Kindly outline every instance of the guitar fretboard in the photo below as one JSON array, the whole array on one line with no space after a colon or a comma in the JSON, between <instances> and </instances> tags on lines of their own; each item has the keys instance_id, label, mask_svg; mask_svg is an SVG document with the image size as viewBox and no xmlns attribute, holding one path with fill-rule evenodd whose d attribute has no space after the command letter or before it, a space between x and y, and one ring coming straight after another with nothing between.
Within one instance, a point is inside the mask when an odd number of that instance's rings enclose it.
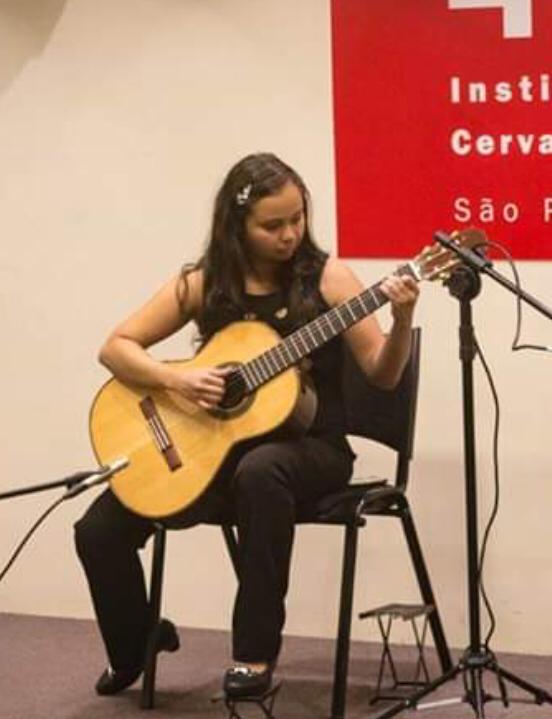
<instances>
[{"instance_id":1,"label":"guitar fretboard","mask_svg":"<svg viewBox=\"0 0 552 719\"><path fill-rule=\"evenodd\" d=\"M385 304L389 300L380 288L380 281L358 295L324 313L284 338L280 343L241 366L240 371L248 391L251 392L280 373L297 364L302 359ZM396 275L409 275L419 281L419 277L412 263L407 263L396 270Z\"/></svg>"}]
</instances>

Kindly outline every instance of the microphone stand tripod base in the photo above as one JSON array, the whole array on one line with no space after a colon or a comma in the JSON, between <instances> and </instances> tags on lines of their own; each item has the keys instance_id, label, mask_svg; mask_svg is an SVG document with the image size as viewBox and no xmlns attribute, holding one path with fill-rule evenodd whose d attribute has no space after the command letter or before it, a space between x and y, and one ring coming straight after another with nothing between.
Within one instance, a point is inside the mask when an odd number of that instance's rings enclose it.
<instances>
[{"instance_id":1,"label":"microphone stand tripod base","mask_svg":"<svg viewBox=\"0 0 552 719\"><path fill-rule=\"evenodd\" d=\"M465 703L470 704L477 719L485 719L485 704L491 701L500 701L506 709L513 703L521 702L528 703L527 699L509 698L506 680L533 695L535 705L552 704L552 695L541 688L519 677L500 666L493 652L483 650L479 653L473 653L468 649L457 664L453 668L419 690L394 705L379 715L377 719L388 719L408 710L422 711ZM463 696L421 703L422 700L445 684L456 679L461 673L465 692ZM487 692L484 687L484 671L489 671L496 675L499 696Z\"/></svg>"}]
</instances>

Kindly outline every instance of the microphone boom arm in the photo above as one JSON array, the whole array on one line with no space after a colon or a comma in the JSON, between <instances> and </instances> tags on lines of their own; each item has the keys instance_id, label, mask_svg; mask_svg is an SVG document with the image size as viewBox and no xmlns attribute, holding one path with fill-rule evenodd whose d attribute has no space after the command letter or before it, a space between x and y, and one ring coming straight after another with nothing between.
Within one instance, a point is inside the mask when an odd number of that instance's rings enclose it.
<instances>
[{"instance_id":1,"label":"microphone boom arm","mask_svg":"<svg viewBox=\"0 0 552 719\"><path fill-rule=\"evenodd\" d=\"M78 472L59 480L42 484L31 485L1 493L0 494L0 500L12 498L24 495L48 490L63 486L67 487L67 492L63 495L62 499L68 499L78 495L83 491L93 486L108 480L114 474L128 466L129 460L125 457L113 461L112 463L94 470L84 471Z\"/></svg>"}]
</instances>

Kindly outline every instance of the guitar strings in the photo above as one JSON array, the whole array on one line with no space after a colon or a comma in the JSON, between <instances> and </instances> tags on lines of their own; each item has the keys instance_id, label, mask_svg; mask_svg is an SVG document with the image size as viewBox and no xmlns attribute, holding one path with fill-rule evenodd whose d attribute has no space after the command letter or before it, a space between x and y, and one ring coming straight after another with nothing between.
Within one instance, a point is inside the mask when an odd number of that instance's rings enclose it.
<instances>
[{"instance_id":1,"label":"guitar strings","mask_svg":"<svg viewBox=\"0 0 552 719\"><path fill-rule=\"evenodd\" d=\"M367 314L367 309L362 297L370 292L372 305L377 308L386 302L388 298L383 295L379 297L376 293L379 288L377 284L357 296L337 307L332 308L327 312L321 315L286 337L281 344L290 339L293 348L285 350L293 357L292 350L294 349L293 338L297 333L301 333L301 342L308 351L316 349L316 339L313 347L309 349L309 327L312 338L317 332L324 342L329 341L336 332L336 326L340 332L345 329L351 324L350 319L355 323ZM259 361L262 365L257 371L264 382L263 371L268 371L269 378L289 368L285 363L283 367L278 367L278 359L274 357L277 372L274 374L274 367L269 363L268 354L273 353L279 345L270 348L260 355L238 366L235 370L226 380L226 391L231 390L244 384L247 393L247 376L245 366ZM351 317L348 322L343 315L344 308L349 310ZM251 367L251 373L255 382L256 370ZM330 336L325 336L329 326ZM356 316L356 311L360 311L360 317ZM374 308L370 307L368 314L372 312ZM300 351L299 338L296 339ZM334 326L333 318L338 323ZM297 360L302 358L297 356Z\"/></svg>"},{"instance_id":2,"label":"guitar strings","mask_svg":"<svg viewBox=\"0 0 552 719\"><path fill-rule=\"evenodd\" d=\"M292 338L299 333L301 337L301 342L308 351L316 349L315 333L319 334L324 342L329 341L336 334L336 330L340 332L347 328L351 323L355 323L387 302L388 298L379 291L379 283L378 283L342 304L329 310L286 337L281 344L289 340L293 347L285 349L293 360L293 353L296 349ZM267 379L289 368L284 360L284 367L279 367L277 357L273 357L275 363L276 373L269 361L269 355L274 353L278 345L270 348L256 358L249 360L237 367L233 373L227 377L225 387L227 391L245 386L246 394L250 392L247 385L248 376L245 367L249 365L254 384L256 384L256 373L260 374L262 382L266 381L262 371L269 373ZM313 347L309 348L309 331L315 343ZM351 316L348 320L343 316L346 308ZM260 367L252 368L254 362L260 363ZM301 355L303 354L297 337L297 343ZM367 308L364 302L370 300ZM404 269L399 267L397 273ZM329 328L329 336L325 335ZM337 322L335 326L333 320ZM360 316L355 315L359 312ZM300 355L297 360L301 359Z\"/></svg>"}]
</instances>

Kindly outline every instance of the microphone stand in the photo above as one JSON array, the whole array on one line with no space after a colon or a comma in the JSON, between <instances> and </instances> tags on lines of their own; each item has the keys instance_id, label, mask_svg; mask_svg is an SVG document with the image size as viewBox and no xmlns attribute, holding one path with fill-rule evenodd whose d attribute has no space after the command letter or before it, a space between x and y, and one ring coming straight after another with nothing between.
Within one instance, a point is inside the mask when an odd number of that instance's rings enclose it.
<instances>
[{"instance_id":1,"label":"microphone stand","mask_svg":"<svg viewBox=\"0 0 552 719\"><path fill-rule=\"evenodd\" d=\"M481 643L480 599L479 588L478 528L473 375L473 363L476 353L476 345L472 317L471 301L479 294L481 287L480 273L485 273L550 319L552 314L550 309L492 269L492 263L485 257L471 250L460 247L445 232L437 232L434 239L459 256L463 263L453 271L447 283L450 294L460 301L459 349L462 368L464 455L466 513L466 536L468 567L469 631L469 645L456 665L447 672L418 691L378 715L378 719L388 719L407 709L420 710L466 702L470 704L477 719L485 719L485 703L498 699L507 708L510 703L505 680L519 687L532 696L535 704L552 703L552 694L500 666L494 653ZM447 682L455 679L461 673L465 692L462 697L420 704L420 700L433 692ZM485 670L495 674L498 684L499 698L485 691L483 680Z\"/></svg>"}]
</instances>

